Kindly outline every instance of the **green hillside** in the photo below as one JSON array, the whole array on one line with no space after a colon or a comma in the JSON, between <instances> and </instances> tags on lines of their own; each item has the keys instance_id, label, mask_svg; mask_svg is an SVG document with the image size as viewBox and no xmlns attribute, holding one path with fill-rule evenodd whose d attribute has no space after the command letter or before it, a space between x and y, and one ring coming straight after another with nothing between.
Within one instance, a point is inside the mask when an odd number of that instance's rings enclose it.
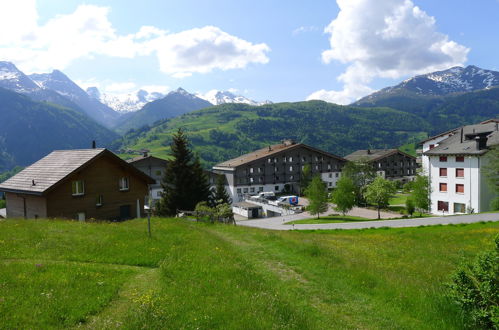
<instances>
[{"instance_id":1,"label":"green hillside","mask_svg":"<svg viewBox=\"0 0 499 330\"><path fill-rule=\"evenodd\" d=\"M153 238L147 239L145 220L135 220L122 223L81 223L72 221L24 220L0 220L0 324L7 329L88 328L163 329L395 329L464 329L458 307L445 298L445 284L460 262L472 260L479 252L489 249L499 231L499 223L480 223L469 225L351 231L277 232L241 227L195 223L180 219L154 219L152 221Z\"/></svg>"},{"instance_id":2,"label":"green hillside","mask_svg":"<svg viewBox=\"0 0 499 330\"><path fill-rule=\"evenodd\" d=\"M0 115L2 126L0 130L0 172L6 171L16 165L27 166L55 149L90 148L93 140L97 141L98 145L103 146L107 145L119 136L100 125L85 115L74 110L43 102L35 102L25 96L0 88Z\"/></svg>"},{"instance_id":3,"label":"green hillside","mask_svg":"<svg viewBox=\"0 0 499 330\"><path fill-rule=\"evenodd\" d=\"M182 115L182 116L160 122L151 127L146 127L128 132L123 139L114 145L115 149L131 150L149 149L158 156L166 156L171 139L171 134L181 127L186 130L194 149L207 167L216 163L271 144L277 143L286 138L291 138L342 156L360 148L388 148L397 147L412 138L423 138L431 128L426 121L412 114L385 108L360 108L337 105L320 101L310 101L308 102L270 104L257 107L241 104L227 104L208 108Z\"/></svg>"}]
</instances>

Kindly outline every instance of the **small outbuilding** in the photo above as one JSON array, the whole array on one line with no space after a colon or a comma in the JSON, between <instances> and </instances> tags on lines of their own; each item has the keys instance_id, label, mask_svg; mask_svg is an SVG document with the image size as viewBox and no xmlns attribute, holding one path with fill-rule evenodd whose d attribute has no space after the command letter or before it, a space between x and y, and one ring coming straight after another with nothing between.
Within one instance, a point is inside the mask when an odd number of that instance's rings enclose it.
<instances>
[{"instance_id":1,"label":"small outbuilding","mask_svg":"<svg viewBox=\"0 0 499 330\"><path fill-rule=\"evenodd\" d=\"M261 206L251 203L247 202L243 201L245 202L240 202L232 204L233 213L248 218L258 218L263 217L263 209Z\"/></svg>"}]
</instances>

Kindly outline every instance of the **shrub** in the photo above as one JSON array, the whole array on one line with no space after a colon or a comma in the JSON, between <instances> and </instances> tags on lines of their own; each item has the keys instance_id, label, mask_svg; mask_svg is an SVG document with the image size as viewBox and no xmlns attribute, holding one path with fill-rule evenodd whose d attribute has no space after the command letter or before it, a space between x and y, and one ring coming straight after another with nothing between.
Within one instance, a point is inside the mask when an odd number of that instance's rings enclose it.
<instances>
[{"instance_id":1,"label":"shrub","mask_svg":"<svg viewBox=\"0 0 499 330\"><path fill-rule=\"evenodd\" d=\"M472 264L465 264L459 267L452 277L452 281L449 285L449 296L456 304L460 306L466 323L471 327L495 329L499 329L499 234L495 239L495 248L491 251L481 254L477 258Z\"/></svg>"}]
</instances>

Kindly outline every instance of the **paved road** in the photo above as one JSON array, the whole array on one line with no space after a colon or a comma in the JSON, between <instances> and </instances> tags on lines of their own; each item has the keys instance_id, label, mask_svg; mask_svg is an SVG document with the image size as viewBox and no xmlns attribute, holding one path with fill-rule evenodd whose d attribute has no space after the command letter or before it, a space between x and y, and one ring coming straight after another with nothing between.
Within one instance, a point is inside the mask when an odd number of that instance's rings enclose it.
<instances>
[{"instance_id":1,"label":"paved road","mask_svg":"<svg viewBox=\"0 0 499 330\"><path fill-rule=\"evenodd\" d=\"M249 220L237 221L237 225L276 230L308 230L331 229L361 229L387 227L397 228L406 227L428 226L429 225L471 223L483 221L499 221L499 212L497 213L492 213L452 216L425 218L390 220L357 222L339 223L313 224L300 224L290 225L283 223L304 218L304 214L291 215L283 217L266 218L254 220Z\"/></svg>"}]
</instances>

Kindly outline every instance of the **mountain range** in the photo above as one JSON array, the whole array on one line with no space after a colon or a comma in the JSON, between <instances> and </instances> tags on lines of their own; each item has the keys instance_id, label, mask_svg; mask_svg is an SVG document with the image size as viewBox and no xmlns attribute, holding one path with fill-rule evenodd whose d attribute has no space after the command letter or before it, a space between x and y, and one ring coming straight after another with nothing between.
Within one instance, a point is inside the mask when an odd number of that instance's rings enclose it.
<instances>
[{"instance_id":1,"label":"mountain range","mask_svg":"<svg viewBox=\"0 0 499 330\"><path fill-rule=\"evenodd\" d=\"M26 75L9 62L0 62L0 117L5 127L17 127L0 132L0 172L15 165L27 165L48 150L86 147L95 139L102 146L114 145L115 149L129 150L150 149L160 155L166 155L170 134L179 127L187 127L192 144L206 166L244 152L290 137L341 155L358 149L395 147L441 131L499 116L499 72L481 69L475 66L458 67L413 77L395 86L385 88L361 99L349 106L340 106L324 102L303 102L287 103L257 102L231 92L214 90L204 94L195 94L179 88L166 94L149 92L142 90L122 96L108 95L93 87L83 90L60 70L49 73Z\"/></svg>"}]
</instances>

